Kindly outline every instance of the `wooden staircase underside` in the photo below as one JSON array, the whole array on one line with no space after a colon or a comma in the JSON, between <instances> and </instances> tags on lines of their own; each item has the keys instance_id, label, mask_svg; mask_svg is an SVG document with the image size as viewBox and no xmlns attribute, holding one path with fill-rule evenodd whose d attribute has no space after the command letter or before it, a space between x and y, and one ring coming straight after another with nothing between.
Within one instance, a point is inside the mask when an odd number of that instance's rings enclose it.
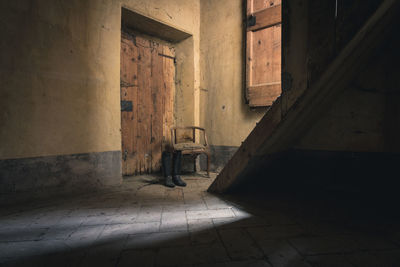
<instances>
[{"instance_id":1,"label":"wooden staircase underside","mask_svg":"<svg viewBox=\"0 0 400 267\"><path fill-rule=\"evenodd\" d=\"M364 25L333 61L322 75L319 80L305 90L284 115L282 111L282 99L279 97L249 135L215 180L207 191L221 193L228 191L245 180L248 176L252 174L259 164L267 165L270 158L274 158L279 153L288 150L294 146L297 140L305 134L315 120L319 118L331 105L342 92L367 61L370 54L385 38L390 32L390 26L398 14L399 4L397 0L385 0Z\"/></svg>"}]
</instances>

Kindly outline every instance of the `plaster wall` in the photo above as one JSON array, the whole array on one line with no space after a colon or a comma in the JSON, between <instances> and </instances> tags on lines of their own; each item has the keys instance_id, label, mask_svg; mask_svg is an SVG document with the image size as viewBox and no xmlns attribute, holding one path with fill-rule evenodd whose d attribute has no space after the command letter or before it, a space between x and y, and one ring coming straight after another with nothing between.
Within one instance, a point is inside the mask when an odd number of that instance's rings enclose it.
<instances>
[{"instance_id":1,"label":"plaster wall","mask_svg":"<svg viewBox=\"0 0 400 267\"><path fill-rule=\"evenodd\" d=\"M80 1L21 0L17 1L1 1L0 6L0 19L2 24L0 46L0 79L1 83L0 100L0 159L20 158L108 151L117 151L121 149L120 119L120 50L121 6L185 30L193 35L189 40L193 55L191 71L194 83L185 85L184 99L177 103L177 109L183 111L176 121L182 124L196 124L199 120L199 89L200 65L199 61L200 5L199 0L166 0Z\"/></svg>"},{"instance_id":2,"label":"plaster wall","mask_svg":"<svg viewBox=\"0 0 400 267\"><path fill-rule=\"evenodd\" d=\"M230 0L228 8L225 1L201 0L201 31L200 54L201 76L200 99L201 97L200 124L206 128L210 143L214 146L221 146L238 147L265 113L266 109L256 110L251 110L245 102L244 95L244 58L243 15L244 1L240 0Z\"/></svg>"}]
</instances>

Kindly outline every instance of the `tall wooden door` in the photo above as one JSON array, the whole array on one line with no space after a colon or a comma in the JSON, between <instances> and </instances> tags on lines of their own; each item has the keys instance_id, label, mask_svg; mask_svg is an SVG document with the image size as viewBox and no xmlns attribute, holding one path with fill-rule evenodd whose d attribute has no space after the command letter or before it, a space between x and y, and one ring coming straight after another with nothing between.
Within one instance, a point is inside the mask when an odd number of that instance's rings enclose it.
<instances>
[{"instance_id":1,"label":"tall wooden door","mask_svg":"<svg viewBox=\"0 0 400 267\"><path fill-rule=\"evenodd\" d=\"M158 43L154 41L141 37L122 33L121 44L121 82L120 86L121 90L121 123L122 145L122 169L123 175L131 175L154 172L160 170L161 162L161 154L166 144L170 139L170 129L173 125L173 108L175 88L174 76L175 78L174 50L167 45Z\"/></svg>"},{"instance_id":2,"label":"tall wooden door","mask_svg":"<svg viewBox=\"0 0 400 267\"><path fill-rule=\"evenodd\" d=\"M281 93L281 0L247 0L247 13L246 56L246 96L250 106L255 107L270 106Z\"/></svg>"}]
</instances>

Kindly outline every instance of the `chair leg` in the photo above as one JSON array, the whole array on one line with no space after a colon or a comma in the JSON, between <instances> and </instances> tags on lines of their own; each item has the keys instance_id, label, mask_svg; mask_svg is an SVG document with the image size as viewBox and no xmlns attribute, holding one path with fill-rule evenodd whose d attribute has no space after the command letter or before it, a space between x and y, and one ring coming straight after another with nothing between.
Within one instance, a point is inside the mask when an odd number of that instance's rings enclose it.
<instances>
[{"instance_id":1,"label":"chair leg","mask_svg":"<svg viewBox=\"0 0 400 267\"><path fill-rule=\"evenodd\" d=\"M210 177L210 155L211 154L207 153L207 176Z\"/></svg>"}]
</instances>

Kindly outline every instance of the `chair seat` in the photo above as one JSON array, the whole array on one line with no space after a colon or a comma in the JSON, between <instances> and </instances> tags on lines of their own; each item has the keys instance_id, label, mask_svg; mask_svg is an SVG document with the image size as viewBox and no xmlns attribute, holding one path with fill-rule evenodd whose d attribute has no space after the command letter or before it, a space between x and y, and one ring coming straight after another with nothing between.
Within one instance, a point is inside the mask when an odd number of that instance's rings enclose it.
<instances>
[{"instance_id":1,"label":"chair seat","mask_svg":"<svg viewBox=\"0 0 400 267\"><path fill-rule=\"evenodd\" d=\"M186 142L188 143L182 143L174 144L174 150L180 151L187 150L206 150L206 147L204 145L196 143L190 142Z\"/></svg>"}]
</instances>

